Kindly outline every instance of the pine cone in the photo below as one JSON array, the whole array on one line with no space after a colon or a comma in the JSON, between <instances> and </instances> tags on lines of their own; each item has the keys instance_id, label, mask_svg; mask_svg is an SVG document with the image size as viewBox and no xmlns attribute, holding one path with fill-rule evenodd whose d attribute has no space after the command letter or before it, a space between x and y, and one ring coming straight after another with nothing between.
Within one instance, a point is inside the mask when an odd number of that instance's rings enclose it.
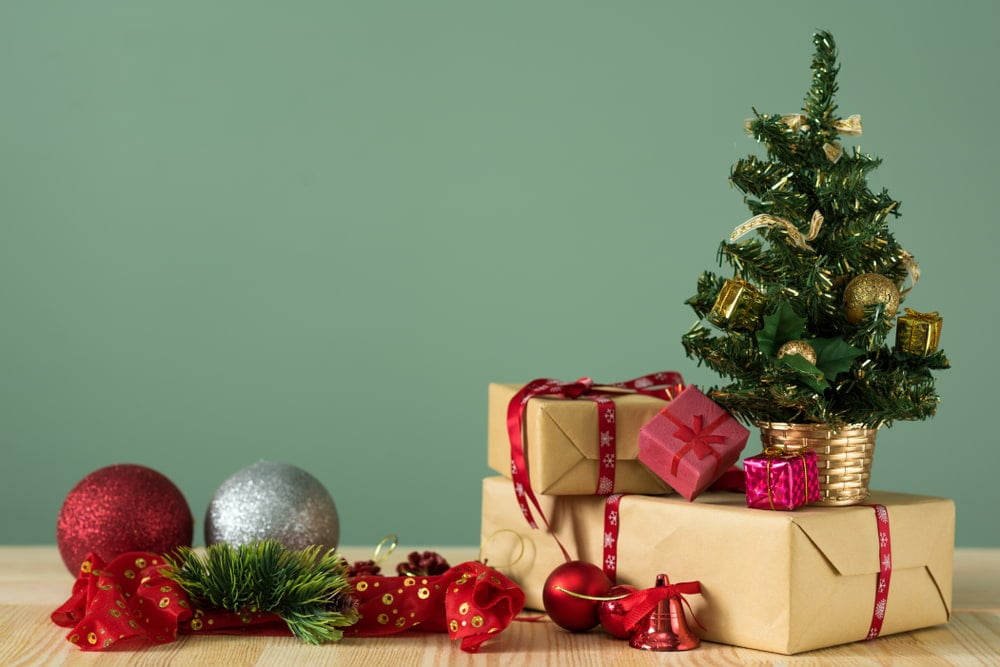
<instances>
[{"instance_id":1,"label":"pine cone","mask_svg":"<svg viewBox=\"0 0 1000 667\"><path fill-rule=\"evenodd\" d=\"M365 560L363 561L356 561L348 568L347 575L348 578L353 578L361 576L378 576L381 571L381 567L372 560Z\"/></svg>"},{"instance_id":2,"label":"pine cone","mask_svg":"<svg viewBox=\"0 0 1000 667\"><path fill-rule=\"evenodd\" d=\"M421 553L414 551L409 554L407 561L399 563L396 568L397 573L402 576L433 576L442 574L452 566L439 554L433 551L425 551Z\"/></svg>"}]
</instances>

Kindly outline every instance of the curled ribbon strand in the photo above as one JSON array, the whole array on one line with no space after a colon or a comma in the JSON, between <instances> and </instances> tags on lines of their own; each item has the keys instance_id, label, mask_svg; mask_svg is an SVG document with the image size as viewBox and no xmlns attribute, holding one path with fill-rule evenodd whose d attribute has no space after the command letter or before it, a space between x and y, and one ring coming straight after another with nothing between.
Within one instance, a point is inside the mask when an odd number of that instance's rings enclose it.
<instances>
[{"instance_id":1,"label":"curled ribbon strand","mask_svg":"<svg viewBox=\"0 0 1000 667\"><path fill-rule=\"evenodd\" d=\"M388 534L376 545L372 559L376 564L380 564L392 554L396 549L398 545L398 537L394 534Z\"/></svg>"},{"instance_id":2,"label":"curled ribbon strand","mask_svg":"<svg viewBox=\"0 0 1000 667\"><path fill-rule=\"evenodd\" d=\"M495 531L484 539L480 547L478 561L486 565L488 564L488 559L484 557L484 551L491 541L499 535L503 533L510 533L517 539L518 549L516 554L509 562L499 565L491 565L492 569L501 570L510 568L520 561L524 555L525 547L525 542L522 536L513 529L503 528Z\"/></svg>"},{"instance_id":3,"label":"curled ribbon strand","mask_svg":"<svg viewBox=\"0 0 1000 667\"><path fill-rule=\"evenodd\" d=\"M824 217L817 209L812 215L808 233L804 236L793 223L785 219L767 214L757 215L738 226L732 233L730 237L730 243L735 242L751 231L761 227L781 227L786 233L789 243L798 248L808 252L815 252L814 248L810 247L809 242L815 240L823 223Z\"/></svg>"},{"instance_id":4,"label":"curled ribbon strand","mask_svg":"<svg viewBox=\"0 0 1000 667\"><path fill-rule=\"evenodd\" d=\"M910 285L900 291L900 295L904 296L915 287L920 277L920 272L918 264L912 254L905 250L901 250L901 260L909 273L910 279Z\"/></svg>"}]
</instances>

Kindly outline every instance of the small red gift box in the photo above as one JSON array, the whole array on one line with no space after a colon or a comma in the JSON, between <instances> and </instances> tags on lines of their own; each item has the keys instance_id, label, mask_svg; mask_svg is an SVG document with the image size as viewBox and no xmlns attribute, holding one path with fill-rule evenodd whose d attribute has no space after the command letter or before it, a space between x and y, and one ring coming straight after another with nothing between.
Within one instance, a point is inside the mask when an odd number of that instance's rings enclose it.
<instances>
[{"instance_id":1,"label":"small red gift box","mask_svg":"<svg viewBox=\"0 0 1000 667\"><path fill-rule=\"evenodd\" d=\"M688 500L692 500L720 477L728 467L736 462L748 439L749 431L735 420L729 413L693 386L689 385L640 430L638 459L665 482Z\"/></svg>"},{"instance_id":2,"label":"small red gift box","mask_svg":"<svg viewBox=\"0 0 1000 667\"><path fill-rule=\"evenodd\" d=\"M820 499L820 494L816 453L809 449L789 451L778 448L768 448L759 455L746 458L743 463L746 485L747 506L752 508L776 510L792 510Z\"/></svg>"}]
</instances>

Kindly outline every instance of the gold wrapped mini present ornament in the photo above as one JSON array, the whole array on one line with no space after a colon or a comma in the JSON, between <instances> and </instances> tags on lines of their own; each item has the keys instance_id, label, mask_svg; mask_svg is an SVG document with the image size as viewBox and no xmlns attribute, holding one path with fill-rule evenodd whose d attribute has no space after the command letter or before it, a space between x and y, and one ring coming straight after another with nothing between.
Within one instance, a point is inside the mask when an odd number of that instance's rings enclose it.
<instances>
[{"instance_id":1,"label":"gold wrapped mini present ornament","mask_svg":"<svg viewBox=\"0 0 1000 667\"><path fill-rule=\"evenodd\" d=\"M763 295L750 283L740 278L732 278L725 281L708 316L709 321L722 328L736 329L748 331L754 331L759 328L759 322L766 306L766 301Z\"/></svg>"},{"instance_id":2,"label":"gold wrapped mini present ornament","mask_svg":"<svg viewBox=\"0 0 1000 667\"><path fill-rule=\"evenodd\" d=\"M922 313L906 308L906 314L898 318L896 338L896 351L917 355L927 355L937 351L942 324L942 319L937 312Z\"/></svg>"}]
</instances>

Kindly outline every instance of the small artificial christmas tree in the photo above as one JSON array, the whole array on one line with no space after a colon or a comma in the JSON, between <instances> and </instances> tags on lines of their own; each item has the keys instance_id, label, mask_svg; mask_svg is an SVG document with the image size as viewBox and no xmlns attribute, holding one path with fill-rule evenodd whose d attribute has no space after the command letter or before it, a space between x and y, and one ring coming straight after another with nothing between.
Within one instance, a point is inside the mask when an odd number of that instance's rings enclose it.
<instances>
[{"instance_id":1,"label":"small artificial christmas tree","mask_svg":"<svg viewBox=\"0 0 1000 667\"><path fill-rule=\"evenodd\" d=\"M839 135L861 135L860 117L839 118L835 115L838 65L832 35L821 31L814 36L813 79L801 115L754 115L746 130L767 147L766 160L751 156L740 160L732 167L731 180L755 217L738 227L719 250L719 263L733 267L736 276L727 280L708 271L701 275L695 295L687 301L701 319L707 319L718 331L699 321L682 337L686 353L734 382L710 390L711 397L743 421L823 424L835 428L860 425L872 429L900 420L926 419L934 414L938 400L931 371L949 367L944 353L936 350L941 322L937 314L908 311L900 320L893 349L885 342L895 324L899 304L918 278L917 264L888 231L888 221L899 216L899 204L885 191L871 192L866 178L882 161L858 150L846 151L839 144ZM742 238L755 229L762 238Z\"/></svg>"}]
</instances>

